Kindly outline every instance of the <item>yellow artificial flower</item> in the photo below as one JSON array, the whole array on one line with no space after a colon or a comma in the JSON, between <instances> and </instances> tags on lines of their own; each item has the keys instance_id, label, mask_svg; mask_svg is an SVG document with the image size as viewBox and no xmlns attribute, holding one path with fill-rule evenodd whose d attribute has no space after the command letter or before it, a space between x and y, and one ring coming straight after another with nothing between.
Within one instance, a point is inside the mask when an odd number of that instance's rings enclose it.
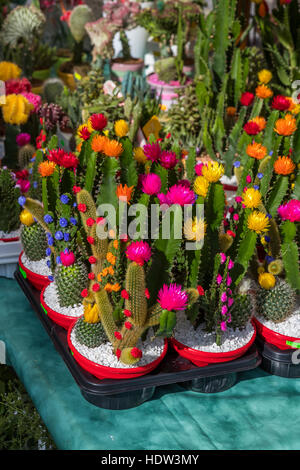
<instances>
[{"instance_id":1,"label":"yellow artificial flower","mask_svg":"<svg viewBox=\"0 0 300 470\"><path fill-rule=\"evenodd\" d=\"M184 234L187 240L200 242L199 241L203 240L206 232L207 225L204 220L205 219L197 219L197 217L196 216L193 220L191 219L187 220L184 225Z\"/></svg>"},{"instance_id":2,"label":"yellow artificial flower","mask_svg":"<svg viewBox=\"0 0 300 470\"><path fill-rule=\"evenodd\" d=\"M29 116L34 107L23 95L10 94L6 98L6 103L2 105L3 118L6 123L19 125L24 124L28 121Z\"/></svg>"},{"instance_id":3,"label":"yellow artificial flower","mask_svg":"<svg viewBox=\"0 0 300 470\"><path fill-rule=\"evenodd\" d=\"M5 81L12 79L16 79L20 77L22 72L22 70L15 64L11 62L2 61L1 63L0 61L0 80Z\"/></svg>"},{"instance_id":4,"label":"yellow artificial flower","mask_svg":"<svg viewBox=\"0 0 300 470\"><path fill-rule=\"evenodd\" d=\"M266 69L262 69L262 70L258 72L258 76L259 82L265 84L269 83L272 78L272 73L268 70Z\"/></svg>"},{"instance_id":5,"label":"yellow artificial flower","mask_svg":"<svg viewBox=\"0 0 300 470\"><path fill-rule=\"evenodd\" d=\"M129 128L128 124L124 119L123 121L122 119L115 122L114 127L115 133L119 138L124 137L128 134L129 130Z\"/></svg>"},{"instance_id":6,"label":"yellow artificial flower","mask_svg":"<svg viewBox=\"0 0 300 470\"><path fill-rule=\"evenodd\" d=\"M133 152L134 158L138 163L145 164L147 160L147 157L146 157L142 148L143 147L136 147Z\"/></svg>"},{"instance_id":7,"label":"yellow artificial flower","mask_svg":"<svg viewBox=\"0 0 300 470\"><path fill-rule=\"evenodd\" d=\"M265 270L263 266L259 266L257 269L257 273L260 274L261 274L265 272Z\"/></svg>"},{"instance_id":8,"label":"yellow artificial flower","mask_svg":"<svg viewBox=\"0 0 300 470\"><path fill-rule=\"evenodd\" d=\"M89 304L85 306L84 311L84 320L85 322L94 324L99 322L99 310L97 304L95 304L94 303L93 308L91 304Z\"/></svg>"},{"instance_id":9,"label":"yellow artificial flower","mask_svg":"<svg viewBox=\"0 0 300 470\"><path fill-rule=\"evenodd\" d=\"M268 272L274 275L278 275L282 272L283 268L283 264L281 260L279 259L272 261L268 264Z\"/></svg>"},{"instance_id":10,"label":"yellow artificial flower","mask_svg":"<svg viewBox=\"0 0 300 470\"><path fill-rule=\"evenodd\" d=\"M219 179L223 176L224 172L224 166L215 161L208 161L202 168L202 174L207 181L211 183L215 183L219 181Z\"/></svg>"},{"instance_id":11,"label":"yellow artificial flower","mask_svg":"<svg viewBox=\"0 0 300 470\"><path fill-rule=\"evenodd\" d=\"M276 279L273 274L269 273L260 273L258 281L259 283L262 288L268 290L274 287L276 283Z\"/></svg>"},{"instance_id":12,"label":"yellow artificial flower","mask_svg":"<svg viewBox=\"0 0 300 470\"><path fill-rule=\"evenodd\" d=\"M24 225L29 226L33 225L34 221L34 217L32 215L28 210L25 209L21 211L20 218L20 222Z\"/></svg>"},{"instance_id":13,"label":"yellow artificial flower","mask_svg":"<svg viewBox=\"0 0 300 470\"><path fill-rule=\"evenodd\" d=\"M261 203L261 195L259 191L259 190L253 188L249 188L243 193L243 197L242 202L245 206L247 208L258 208Z\"/></svg>"},{"instance_id":14,"label":"yellow artificial flower","mask_svg":"<svg viewBox=\"0 0 300 470\"><path fill-rule=\"evenodd\" d=\"M197 176L197 177L194 182L194 186L193 188L195 193L200 196L205 197L206 197L209 187L209 181L203 176Z\"/></svg>"},{"instance_id":15,"label":"yellow artificial flower","mask_svg":"<svg viewBox=\"0 0 300 470\"><path fill-rule=\"evenodd\" d=\"M269 218L263 212L257 211L253 211L248 217L247 224L248 228L253 231L254 231L259 234L260 234L268 230L269 226Z\"/></svg>"}]
</instances>

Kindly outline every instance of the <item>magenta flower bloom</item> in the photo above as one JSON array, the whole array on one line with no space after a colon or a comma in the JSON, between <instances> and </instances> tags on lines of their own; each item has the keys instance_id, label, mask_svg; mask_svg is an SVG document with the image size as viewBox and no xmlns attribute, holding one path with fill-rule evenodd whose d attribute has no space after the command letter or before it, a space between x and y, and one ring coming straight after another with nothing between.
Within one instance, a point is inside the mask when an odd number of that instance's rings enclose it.
<instances>
[{"instance_id":1,"label":"magenta flower bloom","mask_svg":"<svg viewBox=\"0 0 300 470\"><path fill-rule=\"evenodd\" d=\"M148 262L151 257L151 249L148 243L143 241L135 241L137 242L133 242L127 247L126 251L126 255L131 261L135 262L140 265L143 266L145 262Z\"/></svg>"},{"instance_id":2,"label":"magenta flower bloom","mask_svg":"<svg viewBox=\"0 0 300 470\"><path fill-rule=\"evenodd\" d=\"M226 283L228 287L231 285L232 281L231 277L228 275L227 278Z\"/></svg>"},{"instance_id":3,"label":"magenta flower bloom","mask_svg":"<svg viewBox=\"0 0 300 470\"><path fill-rule=\"evenodd\" d=\"M278 213L282 220L288 220L291 222L300 222L300 200L292 199L287 204L283 205L281 205L278 209Z\"/></svg>"},{"instance_id":4,"label":"magenta flower bloom","mask_svg":"<svg viewBox=\"0 0 300 470\"><path fill-rule=\"evenodd\" d=\"M195 172L197 176L202 176L202 169L204 165L204 163L199 163L197 164L196 164L195 168Z\"/></svg>"},{"instance_id":5,"label":"magenta flower bloom","mask_svg":"<svg viewBox=\"0 0 300 470\"><path fill-rule=\"evenodd\" d=\"M226 255L224 253L220 253L221 260L221 264L225 263L226 261Z\"/></svg>"},{"instance_id":6,"label":"magenta flower bloom","mask_svg":"<svg viewBox=\"0 0 300 470\"><path fill-rule=\"evenodd\" d=\"M158 294L158 302L162 309L170 311L184 310L188 304L188 296L186 292L182 290L182 286L174 283L169 285L164 284L160 290Z\"/></svg>"},{"instance_id":7,"label":"magenta flower bloom","mask_svg":"<svg viewBox=\"0 0 300 470\"><path fill-rule=\"evenodd\" d=\"M222 331L226 331L227 328L226 323L225 321L224 321L220 323L220 326Z\"/></svg>"},{"instance_id":8,"label":"magenta flower bloom","mask_svg":"<svg viewBox=\"0 0 300 470\"><path fill-rule=\"evenodd\" d=\"M17 135L16 140L17 145L20 147L24 146L30 143L31 139L31 138L30 134L26 133L21 133Z\"/></svg>"},{"instance_id":9,"label":"magenta flower bloom","mask_svg":"<svg viewBox=\"0 0 300 470\"><path fill-rule=\"evenodd\" d=\"M221 295L221 300L223 303L226 302L227 298L227 296L226 292L223 292Z\"/></svg>"},{"instance_id":10,"label":"magenta flower bloom","mask_svg":"<svg viewBox=\"0 0 300 470\"><path fill-rule=\"evenodd\" d=\"M232 298L228 298L228 306L231 307L233 305L234 301L234 299Z\"/></svg>"},{"instance_id":11,"label":"magenta flower bloom","mask_svg":"<svg viewBox=\"0 0 300 470\"><path fill-rule=\"evenodd\" d=\"M189 204L194 204L196 197L194 192L184 185L180 184L174 184L168 191L166 195L158 194L158 197L162 205L164 203L169 205L178 204L182 206Z\"/></svg>"},{"instance_id":12,"label":"magenta flower bloom","mask_svg":"<svg viewBox=\"0 0 300 470\"><path fill-rule=\"evenodd\" d=\"M228 312L228 309L226 305L223 305L221 309L221 314L224 315Z\"/></svg>"},{"instance_id":13,"label":"magenta flower bloom","mask_svg":"<svg viewBox=\"0 0 300 470\"><path fill-rule=\"evenodd\" d=\"M216 278L216 281L219 286L222 282L222 277L219 273Z\"/></svg>"},{"instance_id":14,"label":"magenta flower bloom","mask_svg":"<svg viewBox=\"0 0 300 470\"><path fill-rule=\"evenodd\" d=\"M234 263L231 259L228 264L228 269L230 270L234 267Z\"/></svg>"},{"instance_id":15,"label":"magenta flower bloom","mask_svg":"<svg viewBox=\"0 0 300 470\"><path fill-rule=\"evenodd\" d=\"M160 156L159 158L159 162L161 166L167 169L173 169L176 165L178 162L178 160L175 153L170 151L163 151Z\"/></svg>"},{"instance_id":16,"label":"magenta flower bloom","mask_svg":"<svg viewBox=\"0 0 300 470\"><path fill-rule=\"evenodd\" d=\"M42 100L41 96L30 92L31 93L21 93L34 107L32 113L37 113L40 108L42 105Z\"/></svg>"},{"instance_id":17,"label":"magenta flower bloom","mask_svg":"<svg viewBox=\"0 0 300 470\"><path fill-rule=\"evenodd\" d=\"M148 160L150 160L153 162L158 161L162 153L161 148L158 142L150 144L147 144L143 147L144 153Z\"/></svg>"},{"instance_id":18,"label":"magenta flower bloom","mask_svg":"<svg viewBox=\"0 0 300 470\"><path fill-rule=\"evenodd\" d=\"M161 189L161 178L157 175L154 173L148 173L150 174L142 175L142 176L140 180L142 191L147 194L150 195L158 194Z\"/></svg>"},{"instance_id":19,"label":"magenta flower bloom","mask_svg":"<svg viewBox=\"0 0 300 470\"><path fill-rule=\"evenodd\" d=\"M241 203L242 201L242 197L241 196L237 196L236 198L235 196L235 200L237 203Z\"/></svg>"}]
</instances>

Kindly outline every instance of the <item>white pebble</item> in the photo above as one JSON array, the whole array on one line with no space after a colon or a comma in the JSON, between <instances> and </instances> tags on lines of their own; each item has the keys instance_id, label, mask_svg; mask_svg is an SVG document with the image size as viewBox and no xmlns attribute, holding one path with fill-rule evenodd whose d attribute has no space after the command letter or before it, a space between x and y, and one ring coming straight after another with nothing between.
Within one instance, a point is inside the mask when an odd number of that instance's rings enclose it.
<instances>
[{"instance_id":1,"label":"white pebble","mask_svg":"<svg viewBox=\"0 0 300 470\"><path fill-rule=\"evenodd\" d=\"M47 262L51 258L47 257L38 261L33 261L29 260L25 254L25 252L23 252L21 259L22 262L27 269L32 272L36 274L42 275L47 277L52 274L51 269L48 267Z\"/></svg>"},{"instance_id":2,"label":"white pebble","mask_svg":"<svg viewBox=\"0 0 300 470\"><path fill-rule=\"evenodd\" d=\"M271 330L286 336L288 336L296 338L300 338L300 311L299 298L298 303L296 308L293 314L283 321L279 323L275 323L271 321L267 320L263 317L257 315L256 317L258 321Z\"/></svg>"},{"instance_id":3,"label":"white pebble","mask_svg":"<svg viewBox=\"0 0 300 470\"><path fill-rule=\"evenodd\" d=\"M160 337L153 338L153 330L149 329L147 337L144 342L138 341L137 347L142 350L143 355L139 362L133 365L126 365L119 361L113 352L113 348L111 342L104 343L95 348L89 348L83 345L76 340L74 328L71 333L71 340L73 345L78 352L92 362L105 366L115 368L132 368L144 366L154 361L162 354L164 347L164 340Z\"/></svg>"},{"instance_id":4,"label":"white pebble","mask_svg":"<svg viewBox=\"0 0 300 470\"><path fill-rule=\"evenodd\" d=\"M196 330L187 318L185 312L177 312L177 321L174 333L175 339L181 343L191 348L202 351L215 353L216 352L220 353L233 351L246 345L252 338L254 331L253 325L249 322L245 328L241 330L238 329L234 330L228 327L226 331L222 333L222 343L219 347L215 342L216 337L215 333L211 333L204 331L204 324L199 325Z\"/></svg>"},{"instance_id":5,"label":"white pebble","mask_svg":"<svg viewBox=\"0 0 300 470\"><path fill-rule=\"evenodd\" d=\"M82 304L78 304L72 307L72 306L68 307L64 307L60 306L56 287L55 282L51 282L46 288L44 292L44 301L51 309L60 314L76 318L84 314L84 308Z\"/></svg>"}]
</instances>

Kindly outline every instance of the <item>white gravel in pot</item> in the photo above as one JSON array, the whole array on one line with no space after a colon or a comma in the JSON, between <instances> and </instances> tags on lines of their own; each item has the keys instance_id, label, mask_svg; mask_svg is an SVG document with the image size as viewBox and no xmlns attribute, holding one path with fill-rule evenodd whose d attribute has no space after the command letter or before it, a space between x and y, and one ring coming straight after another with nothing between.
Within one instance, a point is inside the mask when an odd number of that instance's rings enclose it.
<instances>
[{"instance_id":1,"label":"white gravel in pot","mask_svg":"<svg viewBox=\"0 0 300 470\"><path fill-rule=\"evenodd\" d=\"M215 342L215 333L209 333L204 330L204 324L200 324L195 330L187 318L185 312L177 312L177 321L174 333L175 339L181 343L191 348L202 351L212 353L223 353L233 351L246 345L252 338L254 331L253 325L249 322L245 328L241 330L238 329L234 330L229 327L226 331L222 333L222 343L219 347Z\"/></svg>"},{"instance_id":2,"label":"white gravel in pot","mask_svg":"<svg viewBox=\"0 0 300 470\"><path fill-rule=\"evenodd\" d=\"M298 300L296 309L292 315L285 320L279 323L275 323L271 321L267 320L261 316L256 316L257 320L265 326L271 330L286 336L288 336L300 339L300 304L299 300Z\"/></svg>"},{"instance_id":3,"label":"white gravel in pot","mask_svg":"<svg viewBox=\"0 0 300 470\"><path fill-rule=\"evenodd\" d=\"M0 239L8 239L13 238L20 237L20 229L18 229L14 231L8 233L0 230Z\"/></svg>"},{"instance_id":4,"label":"white gravel in pot","mask_svg":"<svg viewBox=\"0 0 300 470\"><path fill-rule=\"evenodd\" d=\"M139 362L133 365L126 365L119 361L113 351L111 343L107 342L95 348L89 348L81 344L76 339L73 327L71 334L71 341L76 350L83 356L95 363L105 366L115 368L124 368L129 369L144 366L154 361L160 357L164 348L164 340L160 337L153 338L154 333L152 329L149 329L147 337L144 342L139 341L137 347L142 350L143 355Z\"/></svg>"},{"instance_id":5,"label":"white gravel in pot","mask_svg":"<svg viewBox=\"0 0 300 470\"><path fill-rule=\"evenodd\" d=\"M64 307L60 306L56 287L55 282L51 282L46 288L44 292L44 302L54 311L60 314L76 318L84 314L84 308L82 303L76 305L72 307Z\"/></svg>"},{"instance_id":6,"label":"white gravel in pot","mask_svg":"<svg viewBox=\"0 0 300 470\"><path fill-rule=\"evenodd\" d=\"M37 261L33 261L29 260L25 254L25 252L24 251L21 257L21 260L24 266L30 271L36 274L49 277L48 276L52 274L51 270L50 269L47 264L47 261L50 260L50 257L47 257L41 260Z\"/></svg>"}]
</instances>

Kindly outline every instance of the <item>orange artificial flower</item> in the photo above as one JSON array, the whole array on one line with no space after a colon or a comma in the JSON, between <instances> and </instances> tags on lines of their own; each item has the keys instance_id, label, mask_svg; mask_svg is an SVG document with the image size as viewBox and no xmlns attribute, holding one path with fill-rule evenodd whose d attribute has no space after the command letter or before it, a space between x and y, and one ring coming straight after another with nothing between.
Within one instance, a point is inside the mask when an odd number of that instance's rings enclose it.
<instances>
[{"instance_id":1,"label":"orange artificial flower","mask_svg":"<svg viewBox=\"0 0 300 470\"><path fill-rule=\"evenodd\" d=\"M80 153L82 148L82 142L81 142L77 145L76 150L79 154Z\"/></svg>"},{"instance_id":2,"label":"orange artificial flower","mask_svg":"<svg viewBox=\"0 0 300 470\"><path fill-rule=\"evenodd\" d=\"M104 287L105 291L108 291L106 292L111 293L113 289L113 285L111 283L107 283Z\"/></svg>"},{"instance_id":3,"label":"orange artificial flower","mask_svg":"<svg viewBox=\"0 0 300 470\"><path fill-rule=\"evenodd\" d=\"M134 186L128 187L126 183L124 186L121 184L119 184L116 191L116 194L119 200L127 202L129 205L130 200L132 196L132 192L134 188Z\"/></svg>"},{"instance_id":4,"label":"orange artificial flower","mask_svg":"<svg viewBox=\"0 0 300 470\"><path fill-rule=\"evenodd\" d=\"M111 267L113 266L109 266L108 269L109 274L112 276L113 276L115 272L113 268Z\"/></svg>"},{"instance_id":5,"label":"orange artificial flower","mask_svg":"<svg viewBox=\"0 0 300 470\"><path fill-rule=\"evenodd\" d=\"M120 143L116 140L109 140L108 137L105 143L104 142L104 147L103 151L106 156L111 157L118 158L121 154L123 151L123 147L121 143Z\"/></svg>"},{"instance_id":6,"label":"orange artificial flower","mask_svg":"<svg viewBox=\"0 0 300 470\"><path fill-rule=\"evenodd\" d=\"M256 142L252 142L254 143L248 145L246 151L247 155L258 160L261 160L266 156L267 152L267 148L261 144Z\"/></svg>"},{"instance_id":7,"label":"orange artificial flower","mask_svg":"<svg viewBox=\"0 0 300 470\"><path fill-rule=\"evenodd\" d=\"M283 157L278 157L274 164L274 170L276 174L281 175L288 175L292 173L295 169L295 165L291 158L287 156L281 156Z\"/></svg>"},{"instance_id":8,"label":"orange artificial flower","mask_svg":"<svg viewBox=\"0 0 300 470\"><path fill-rule=\"evenodd\" d=\"M296 119L291 116L293 115L288 114L283 118L281 118L276 121L274 131L278 134L282 136L289 136L293 134L296 130L297 128L296 123Z\"/></svg>"},{"instance_id":9,"label":"orange artificial flower","mask_svg":"<svg viewBox=\"0 0 300 470\"><path fill-rule=\"evenodd\" d=\"M262 84L258 86L255 91L256 92L256 96L261 99L265 99L269 98L274 95L273 94L272 90L267 86L264 84Z\"/></svg>"},{"instance_id":10,"label":"orange artificial flower","mask_svg":"<svg viewBox=\"0 0 300 470\"><path fill-rule=\"evenodd\" d=\"M236 108L231 106L227 107L226 111L228 116L232 116L231 117L235 116L236 112Z\"/></svg>"},{"instance_id":11,"label":"orange artificial flower","mask_svg":"<svg viewBox=\"0 0 300 470\"><path fill-rule=\"evenodd\" d=\"M260 130L261 131L265 129L267 123L266 122L265 118L258 116L254 118L249 122L254 122L259 126Z\"/></svg>"},{"instance_id":12,"label":"orange artificial flower","mask_svg":"<svg viewBox=\"0 0 300 470\"><path fill-rule=\"evenodd\" d=\"M108 139L106 136L98 135L97 135L93 137L91 146L93 151L99 153L104 151L105 144Z\"/></svg>"},{"instance_id":13,"label":"orange artificial flower","mask_svg":"<svg viewBox=\"0 0 300 470\"><path fill-rule=\"evenodd\" d=\"M116 250L117 248L118 250L119 244L118 240L114 240L113 242L113 246Z\"/></svg>"},{"instance_id":14,"label":"orange artificial flower","mask_svg":"<svg viewBox=\"0 0 300 470\"><path fill-rule=\"evenodd\" d=\"M41 176L44 177L50 176L54 173L56 166L56 164L52 161L46 161L39 164L38 170Z\"/></svg>"},{"instance_id":15,"label":"orange artificial flower","mask_svg":"<svg viewBox=\"0 0 300 470\"><path fill-rule=\"evenodd\" d=\"M112 289L114 292L118 292L121 288L121 287L119 283L116 283L112 285Z\"/></svg>"},{"instance_id":16,"label":"orange artificial flower","mask_svg":"<svg viewBox=\"0 0 300 470\"><path fill-rule=\"evenodd\" d=\"M110 252L108 252L106 256L107 261L113 265L115 265L116 261L116 256L114 255Z\"/></svg>"}]
</instances>

